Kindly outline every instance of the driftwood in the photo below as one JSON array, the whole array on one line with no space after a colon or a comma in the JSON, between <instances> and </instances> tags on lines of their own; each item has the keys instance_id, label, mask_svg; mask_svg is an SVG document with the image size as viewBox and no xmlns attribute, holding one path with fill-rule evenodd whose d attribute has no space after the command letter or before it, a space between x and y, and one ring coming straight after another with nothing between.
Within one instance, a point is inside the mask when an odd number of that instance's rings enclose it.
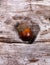
<instances>
[{"instance_id":1,"label":"driftwood","mask_svg":"<svg viewBox=\"0 0 50 65\"><path fill-rule=\"evenodd\" d=\"M0 65L50 65L50 0L0 0ZM34 42L32 43L34 44L25 44L25 42L20 39L17 32L16 31L14 27L14 26L18 20L18 22L24 21L27 20L32 20L34 24L35 23L38 24L40 28L40 30Z\"/></svg>"}]
</instances>

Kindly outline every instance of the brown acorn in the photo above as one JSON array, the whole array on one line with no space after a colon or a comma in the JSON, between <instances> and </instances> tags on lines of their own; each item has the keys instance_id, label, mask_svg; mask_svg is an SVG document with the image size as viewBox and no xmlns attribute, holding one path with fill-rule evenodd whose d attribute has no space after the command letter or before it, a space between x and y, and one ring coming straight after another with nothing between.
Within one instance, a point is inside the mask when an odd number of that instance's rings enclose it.
<instances>
[{"instance_id":1,"label":"brown acorn","mask_svg":"<svg viewBox=\"0 0 50 65\"><path fill-rule=\"evenodd\" d=\"M32 29L27 23L23 22L25 23L20 22L22 23L17 23L15 26L15 28L18 32L20 39L24 41L27 41L27 43L31 43L30 44L35 41L38 31L36 31L38 27L34 25L33 24L34 28ZM36 28L35 29L35 27L36 27ZM33 31L33 29L34 29L34 30Z\"/></svg>"}]
</instances>

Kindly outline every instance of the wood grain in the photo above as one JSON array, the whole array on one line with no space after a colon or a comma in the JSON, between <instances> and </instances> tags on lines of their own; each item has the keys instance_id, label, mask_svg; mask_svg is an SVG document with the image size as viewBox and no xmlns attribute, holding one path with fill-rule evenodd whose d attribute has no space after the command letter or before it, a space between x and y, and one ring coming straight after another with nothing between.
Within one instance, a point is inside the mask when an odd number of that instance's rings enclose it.
<instances>
[{"instance_id":1,"label":"wood grain","mask_svg":"<svg viewBox=\"0 0 50 65\"><path fill-rule=\"evenodd\" d=\"M50 0L0 0L0 65L50 65ZM34 43L33 41L33 44L25 44L25 42L24 42L19 38L18 34L15 29L14 26L17 22L25 21L24 19L26 16L27 20L30 20L30 18L33 22L34 23L38 24L40 28L40 30L36 39Z\"/></svg>"}]
</instances>

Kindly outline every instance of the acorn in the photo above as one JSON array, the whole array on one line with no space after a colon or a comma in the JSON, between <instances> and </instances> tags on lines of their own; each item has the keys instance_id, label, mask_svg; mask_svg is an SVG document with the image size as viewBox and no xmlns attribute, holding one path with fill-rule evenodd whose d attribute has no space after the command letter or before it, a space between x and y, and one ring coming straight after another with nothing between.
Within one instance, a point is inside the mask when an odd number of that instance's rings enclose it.
<instances>
[{"instance_id":1,"label":"acorn","mask_svg":"<svg viewBox=\"0 0 50 65\"><path fill-rule=\"evenodd\" d=\"M38 32L36 32L37 29L35 27L39 28L37 26L33 25L34 27L33 29L26 23L25 22L23 23L22 21L21 23L18 23L18 21L15 26L15 28L19 35L19 37L22 40L26 42L29 44L33 43L35 40L37 36L37 34ZM33 29L34 29L34 30Z\"/></svg>"}]
</instances>

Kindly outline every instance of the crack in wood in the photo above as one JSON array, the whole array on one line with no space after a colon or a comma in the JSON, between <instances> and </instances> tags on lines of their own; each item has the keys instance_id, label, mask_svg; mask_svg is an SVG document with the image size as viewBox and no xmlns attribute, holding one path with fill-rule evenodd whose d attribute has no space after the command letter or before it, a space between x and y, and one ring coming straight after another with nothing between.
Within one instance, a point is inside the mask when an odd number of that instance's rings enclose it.
<instances>
[{"instance_id":1,"label":"crack in wood","mask_svg":"<svg viewBox=\"0 0 50 65\"><path fill-rule=\"evenodd\" d=\"M33 0L30 0L30 12L32 12L32 6L31 1Z\"/></svg>"},{"instance_id":2,"label":"crack in wood","mask_svg":"<svg viewBox=\"0 0 50 65\"><path fill-rule=\"evenodd\" d=\"M19 42L21 41L14 40L10 38L0 37L0 42L9 43L25 43L23 42Z\"/></svg>"},{"instance_id":3,"label":"crack in wood","mask_svg":"<svg viewBox=\"0 0 50 65\"><path fill-rule=\"evenodd\" d=\"M30 62L31 63L39 61L39 59L34 58L29 60Z\"/></svg>"}]
</instances>

